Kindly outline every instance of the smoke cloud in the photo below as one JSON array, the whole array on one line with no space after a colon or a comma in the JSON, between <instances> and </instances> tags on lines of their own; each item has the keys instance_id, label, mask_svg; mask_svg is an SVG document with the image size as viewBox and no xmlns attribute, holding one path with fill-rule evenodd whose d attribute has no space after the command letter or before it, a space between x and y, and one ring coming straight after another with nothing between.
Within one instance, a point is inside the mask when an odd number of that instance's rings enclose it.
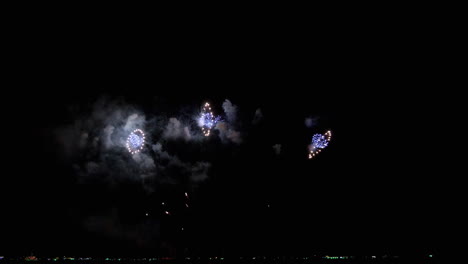
<instances>
[{"instance_id":1,"label":"smoke cloud","mask_svg":"<svg viewBox=\"0 0 468 264\"><path fill-rule=\"evenodd\" d=\"M263 116L262 112L260 108L258 108L255 112L254 118L252 122L254 124L258 124L261 120L263 117Z\"/></svg>"},{"instance_id":2,"label":"smoke cloud","mask_svg":"<svg viewBox=\"0 0 468 264\"><path fill-rule=\"evenodd\" d=\"M223 103L222 106L224 111L226 115L227 121L231 123L235 123L236 122L237 114L237 106L233 105L227 98Z\"/></svg>"},{"instance_id":3,"label":"smoke cloud","mask_svg":"<svg viewBox=\"0 0 468 264\"><path fill-rule=\"evenodd\" d=\"M166 127L164 131L163 136L164 138L175 139L183 139L187 141L188 141L192 139L192 137L189 126L185 126L176 118L173 117L169 119L169 122Z\"/></svg>"},{"instance_id":4,"label":"smoke cloud","mask_svg":"<svg viewBox=\"0 0 468 264\"><path fill-rule=\"evenodd\" d=\"M274 146L273 144L273 149L276 155L280 155L281 151L281 144L275 144Z\"/></svg>"},{"instance_id":5,"label":"smoke cloud","mask_svg":"<svg viewBox=\"0 0 468 264\"><path fill-rule=\"evenodd\" d=\"M306 127L307 127L311 128L317 124L318 118L319 117L308 117L306 118L305 119L305 123Z\"/></svg>"},{"instance_id":6,"label":"smoke cloud","mask_svg":"<svg viewBox=\"0 0 468 264\"><path fill-rule=\"evenodd\" d=\"M222 105L225 117L217 123L210 137L204 137L197 123L198 112L168 115L162 112L155 113L145 113L140 109L121 100L100 99L93 105L80 110L71 123L56 130L56 136L59 143L61 157L68 161L75 172L78 182L83 183L96 183L109 188L117 187L129 182L141 184L142 189L148 194L152 193L161 185L172 185L183 184L192 190L208 179L214 164L209 160L214 158L209 149L201 146L204 144L218 144L215 146L222 153L223 145L227 155L232 156L231 145L241 144L243 140L238 119L238 107L226 99ZM83 224L89 231L128 241L134 241L141 246L150 245L159 234L159 222L143 221L139 223L125 223L119 216L119 210L115 207L103 214L88 216ZM131 132L140 128L145 134L145 145L141 152L131 155L126 148L126 141ZM262 117L261 109L256 110L253 122L258 123Z\"/></svg>"},{"instance_id":7,"label":"smoke cloud","mask_svg":"<svg viewBox=\"0 0 468 264\"><path fill-rule=\"evenodd\" d=\"M221 121L216 124L215 129L219 131L219 136L223 143L234 142L232 143L240 144L242 141L241 133L236 128L237 110L237 106L233 105L227 98L223 104L223 108L226 117L226 121Z\"/></svg>"},{"instance_id":8,"label":"smoke cloud","mask_svg":"<svg viewBox=\"0 0 468 264\"><path fill-rule=\"evenodd\" d=\"M84 220L84 225L89 231L107 236L116 239L133 243L140 247L147 247L155 244L160 234L160 225L158 221L143 221L136 223L128 224L130 223L124 223L120 218L118 209L114 208L100 215L89 216Z\"/></svg>"}]
</instances>

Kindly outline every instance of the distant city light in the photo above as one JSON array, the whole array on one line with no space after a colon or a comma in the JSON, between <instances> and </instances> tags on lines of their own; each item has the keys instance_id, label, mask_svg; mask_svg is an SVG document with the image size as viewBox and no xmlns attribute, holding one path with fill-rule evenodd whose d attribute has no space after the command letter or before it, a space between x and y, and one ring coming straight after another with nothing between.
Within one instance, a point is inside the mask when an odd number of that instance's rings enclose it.
<instances>
[{"instance_id":1,"label":"distant city light","mask_svg":"<svg viewBox=\"0 0 468 264\"><path fill-rule=\"evenodd\" d=\"M350 257L346 256L325 256L321 258L328 259L347 259Z\"/></svg>"}]
</instances>

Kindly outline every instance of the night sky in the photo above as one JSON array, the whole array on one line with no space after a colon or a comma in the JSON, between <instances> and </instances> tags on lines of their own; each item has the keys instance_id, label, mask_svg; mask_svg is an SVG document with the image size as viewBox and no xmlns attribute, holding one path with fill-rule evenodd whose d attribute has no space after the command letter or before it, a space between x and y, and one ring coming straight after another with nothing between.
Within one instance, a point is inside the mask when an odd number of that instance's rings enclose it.
<instances>
[{"instance_id":1,"label":"night sky","mask_svg":"<svg viewBox=\"0 0 468 264\"><path fill-rule=\"evenodd\" d=\"M185 81L183 89L178 83L162 85L145 85L146 89L112 95L107 92L86 93L78 88L87 82L72 81L70 92L27 97L19 95L8 99L17 102L18 109L11 108L8 113L4 151L9 158L1 178L1 196L0 255L24 255L32 251L38 255L100 255L133 256L182 254L203 255L217 254L232 255L306 255L316 253L357 254L408 254L436 251L436 240L437 183L426 176L432 165L418 161L420 147L412 145L410 127L424 112L410 108L412 102L394 94L344 93L338 88L351 79L318 83L293 81L296 73L277 82L271 79L259 87L260 79L250 82L251 92L232 93L243 81L227 81L223 86L222 77L206 86L220 90L222 95L204 92L204 83ZM104 139L99 137L106 124L91 117L95 113L111 113L122 109L121 127L132 112L145 117L144 128L148 141L143 152L165 169L148 169L146 178L142 180L138 166L126 149L116 143L107 149L102 146ZM208 138L196 138L201 132L193 119L207 100L212 105L215 113L227 118L222 106L228 99L236 108L236 120L231 128L239 133L240 141L223 138L216 132ZM312 160L307 159L308 147L313 133L322 133L329 129L334 133L329 146ZM164 138L164 130L173 116L189 127L192 138ZM82 168L94 160L111 166L92 174ZM77 147L81 138L68 131L85 131L89 125L92 131L83 148ZM190 174L190 166L211 164L203 169L204 175L197 178ZM165 160L151 148L158 143L170 158ZM286 84L307 89L302 93L291 92ZM104 156L112 158L117 157L123 162L113 168L114 160L104 160ZM157 96L158 91L175 91L176 95ZM175 155L183 165L168 166ZM99 138L99 143L93 146L91 135ZM305 118L311 118L313 125L307 128ZM279 155L272 147L281 144ZM128 163L128 172L118 167ZM114 79L109 87L120 83ZM63 139L75 147L67 147ZM106 81L100 78L96 86ZM184 192L188 192L189 200L184 197ZM51 84L56 88L63 83Z\"/></svg>"}]
</instances>

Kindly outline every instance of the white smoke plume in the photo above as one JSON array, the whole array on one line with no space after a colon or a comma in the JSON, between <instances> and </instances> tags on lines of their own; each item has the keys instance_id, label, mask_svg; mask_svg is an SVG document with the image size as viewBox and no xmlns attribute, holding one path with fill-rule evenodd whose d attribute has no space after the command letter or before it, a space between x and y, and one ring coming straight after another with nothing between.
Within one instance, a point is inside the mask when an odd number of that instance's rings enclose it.
<instances>
[{"instance_id":1,"label":"white smoke plume","mask_svg":"<svg viewBox=\"0 0 468 264\"><path fill-rule=\"evenodd\" d=\"M274 146L273 144L273 149L276 155L280 155L281 151L281 144L275 144Z\"/></svg>"},{"instance_id":2,"label":"white smoke plume","mask_svg":"<svg viewBox=\"0 0 468 264\"><path fill-rule=\"evenodd\" d=\"M232 104L230 101L231 100L226 99L223 103L222 106L224 111L226 115L227 121L231 123L235 123L237 118L237 106Z\"/></svg>"},{"instance_id":3,"label":"white smoke plume","mask_svg":"<svg viewBox=\"0 0 468 264\"><path fill-rule=\"evenodd\" d=\"M317 124L318 118L319 117L307 117L304 122L306 126L307 127L311 128Z\"/></svg>"},{"instance_id":4,"label":"white smoke plume","mask_svg":"<svg viewBox=\"0 0 468 264\"><path fill-rule=\"evenodd\" d=\"M219 131L219 137L223 143L234 142L232 143L240 144L242 141L241 133L235 128L236 124L237 116L237 106L233 105L227 98L222 105L226 117L226 121L221 121L216 124L215 129Z\"/></svg>"},{"instance_id":5,"label":"white smoke plume","mask_svg":"<svg viewBox=\"0 0 468 264\"><path fill-rule=\"evenodd\" d=\"M163 133L163 137L166 138L173 139L177 139L181 138L187 141L191 140L192 137L189 126L184 126L177 118L171 117Z\"/></svg>"},{"instance_id":6,"label":"white smoke plume","mask_svg":"<svg viewBox=\"0 0 468 264\"><path fill-rule=\"evenodd\" d=\"M259 123L263 117L263 116L262 112L260 108L258 108L255 112L254 118L252 122L254 125Z\"/></svg>"}]
</instances>

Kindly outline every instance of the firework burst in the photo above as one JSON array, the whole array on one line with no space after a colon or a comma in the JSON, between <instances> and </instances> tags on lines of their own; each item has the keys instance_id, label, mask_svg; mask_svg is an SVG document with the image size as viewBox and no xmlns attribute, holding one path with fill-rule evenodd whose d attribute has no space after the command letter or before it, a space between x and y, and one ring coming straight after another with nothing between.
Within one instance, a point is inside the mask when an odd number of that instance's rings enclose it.
<instances>
[{"instance_id":1,"label":"firework burst","mask_svg":"<svg viewBox=\"0 0 468 264\"><path fill-rule=\"evenodd\" d=\"M145 136L142 130L138 129L135 129L128 137L126 142L126 146L128 150L131 154L135 154L139 152L143 149L145 141Z\"/></svg>"},{"instance_id":2,"label":"firework burst","mask_svg":"<svg viewBox=\"0 0 468 264\"><path fill-rule=\"evenodd\" d=\"M317 134L313 135L311 145L309 145L309 153L308 158L311 159L321 152L321 150L327 147L331 139L331 131L328 131L324 134Z\"/></svg>"},{"instance_id":3,"label":"firework burst","mask_svg":"<svg viewBox=\"0 0 468 264\"><path fill-rule=\"evenodd\" d=\"M202 131L205 136L209 136L212 129L220 119L220 117L215 117L213 113L209 104L210 103L205 103L205 104L202 109L200 116L198 120L198 125L201 127Z\"/></svg>"}]
</instances>

